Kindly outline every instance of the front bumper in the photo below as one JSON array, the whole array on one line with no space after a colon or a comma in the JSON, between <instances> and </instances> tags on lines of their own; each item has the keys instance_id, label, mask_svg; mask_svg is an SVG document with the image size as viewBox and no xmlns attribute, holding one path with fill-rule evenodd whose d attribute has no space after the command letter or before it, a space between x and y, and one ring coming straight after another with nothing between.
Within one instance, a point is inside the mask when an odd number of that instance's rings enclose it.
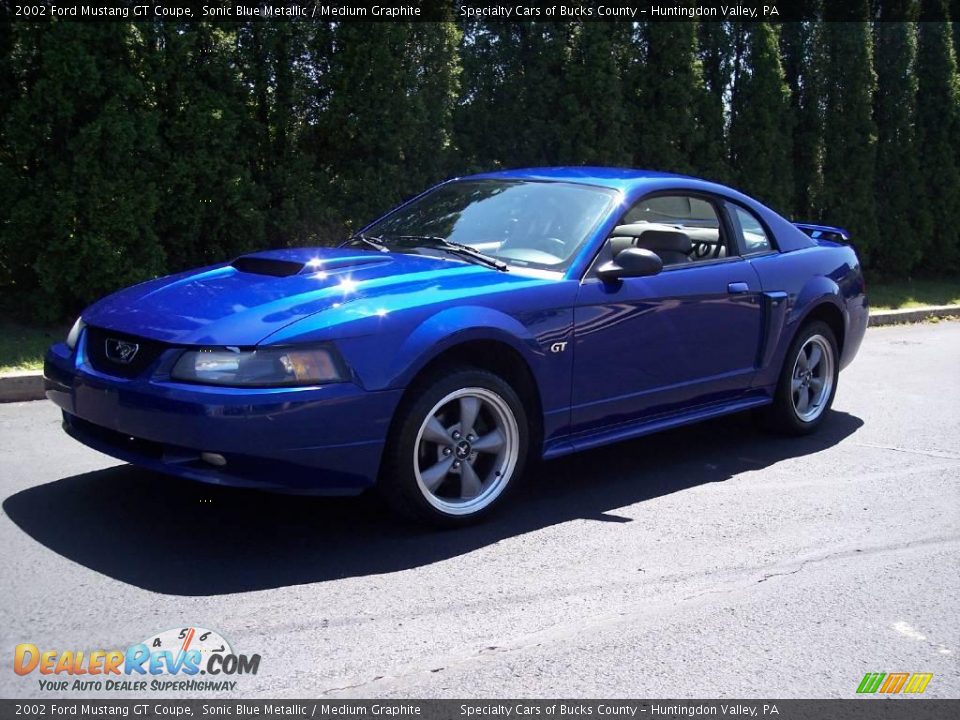
<instances>
[{"instance_id":1,"label":"front bumper","mask_svg":"<svg viewBox=\"0 0 960 720\"><path fill-rule=\"evenodd\" d=\"M45 359L44 372L47 397L63 409L64 431L82 443L119 459L166 473L213 484L260 488L283 492L318 494L355 494L375 484L387 431L402 390L368 392L350 382L310 388L243 389L190 385L153 377L127 379L101 374L63 343L52 346ZM199 457L205 452L221 454L227 461L222 467L213 466Z\"/></svg>"}]
</instances>

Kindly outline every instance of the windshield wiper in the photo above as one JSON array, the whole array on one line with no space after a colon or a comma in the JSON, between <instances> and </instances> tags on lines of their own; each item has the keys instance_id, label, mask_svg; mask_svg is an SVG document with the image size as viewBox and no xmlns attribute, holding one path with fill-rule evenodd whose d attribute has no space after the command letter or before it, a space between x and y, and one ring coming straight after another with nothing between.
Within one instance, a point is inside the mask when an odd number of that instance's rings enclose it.
<instances>
[{"instance_id":1,"label":"windshield wiper","mask_svg":"<svg viewBox=\"0 0 960 720\"><path fill-rule=\"evenodd\" d=\"M358 241L359 241L381 252L390 252L389 248L382 241L382 237L374 237L368 236L362 233L357 233L344 242L341 246Z\"/></svg>"},{"instance_id":2,"label":"windshield wiper","mask_svg":"<svg viewBox=\"0 0 960 720\"><path fill-rule=\"evenodd\" d=\"M419 235L390 235L391 238L401 241L413 241L424 246L449 252L465 258L469 258L503 272L508 272L508 265L504 262L481 252L470 246L455 242L439 236Z\"/></svg>"}]
</instances>

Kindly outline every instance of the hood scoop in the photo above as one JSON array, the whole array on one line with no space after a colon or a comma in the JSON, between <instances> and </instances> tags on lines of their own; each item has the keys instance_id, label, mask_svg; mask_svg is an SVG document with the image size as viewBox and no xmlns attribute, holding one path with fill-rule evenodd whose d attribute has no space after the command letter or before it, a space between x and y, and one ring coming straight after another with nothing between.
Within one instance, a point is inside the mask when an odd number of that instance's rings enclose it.
<instances>
[{"instance_id":1,"label":"hood scoop","mask_svg":"<svg viewBox=\"0 0 960 720\"><path fill-rule=\"evenodd\" d=\"M278 277L286 277L299 274L305 267L304 263L276 259L251 256L242 256L233 261L232 266L239 271L248 273Z\"/></svg>"},{"instance_id":2,"label":"hood scoop","mask_svg":"<svg viewBox=\"0 0 960 720\"><path fill-rule=\"evenodd\" d=\"M349 257L317 259L312 259L306 262L253 255L239 257L231 263L232 267L241 272L276 277L286 277L302 274L309 274L319 272L332 272L344 269L352 269L363 266L380 265L391 262L391 258L375 257Z\"/></svg>"}]
</instances>

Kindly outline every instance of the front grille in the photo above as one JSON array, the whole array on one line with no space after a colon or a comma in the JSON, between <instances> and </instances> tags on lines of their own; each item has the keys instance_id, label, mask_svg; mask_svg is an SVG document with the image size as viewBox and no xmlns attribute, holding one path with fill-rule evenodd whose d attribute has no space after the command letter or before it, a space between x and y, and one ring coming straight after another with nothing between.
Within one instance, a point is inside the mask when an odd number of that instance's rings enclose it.
<instances>
[{"instance_id":1,"label":"front grille","mask_svg":"<svg viewBox=\"0 0 960 720\"><path fill-rule=\"evenodd\" d=\"M167 346L163 343L109 330L87 326L86 331L86 354L92 366L99 372L120 377L131 378L139 376L157 359ZM130 352L130 344L137 347L127 362L123 361L124 350Z\"/></svg>"}]
</instances>

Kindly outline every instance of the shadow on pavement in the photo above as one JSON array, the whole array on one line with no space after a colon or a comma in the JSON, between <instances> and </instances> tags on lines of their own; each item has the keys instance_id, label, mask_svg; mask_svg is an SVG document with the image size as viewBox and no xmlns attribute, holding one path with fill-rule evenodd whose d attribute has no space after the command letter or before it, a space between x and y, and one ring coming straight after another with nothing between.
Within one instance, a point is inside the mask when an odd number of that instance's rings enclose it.
<instances>
[{"instance_id":1,"label":"shadow on pavement","mask_svg":"<svg viewBox=\"0 0 960 720\"><path fill-rule=\"evenodd\" d=\"M58 554L112 578L159 593L193 596L216 595L399 571L455 557L506 538L574 519L630 523L609 511L707 483L722 482L742 472L766 468L782 460L816 453L839 443L863 425L859 418L835 411L816 435L802 438L777 438L755 430L748 415L732 416L560 459L538 466L500 512L483 524L457 531L437 532L396 522L372 495L355 498L310 498L276 495L195 484L125 465L66 478L16 493L4 501L3 510L24 532Z\"/></svg>"}]
</instances>

